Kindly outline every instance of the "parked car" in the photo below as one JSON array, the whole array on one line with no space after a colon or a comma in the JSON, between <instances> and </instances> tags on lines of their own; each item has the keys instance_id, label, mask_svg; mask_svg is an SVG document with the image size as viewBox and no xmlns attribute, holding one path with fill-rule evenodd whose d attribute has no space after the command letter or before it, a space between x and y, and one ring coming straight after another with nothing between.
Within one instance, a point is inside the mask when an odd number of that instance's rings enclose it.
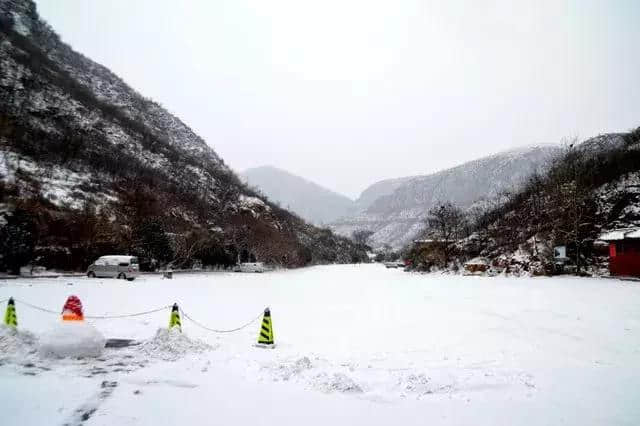
<instances>
[{"instance_id":1,"label":"parked car","mask_svg":"<svg viewBox=\"0 0 640 426\"><path fill-rule=\"evenodd\" d=\"M108 256L103 256L99 258L87 268L87 276L91 278L96 277L104 277L133 280L140 275L138 258L134 256L112 255Z\"/></svg>"},{"instance_id":2,"label":"parked car","mask_svg":"<svg viewBox=\"0 0 640 426\"><path fill-rule=\"evenodd\" d=\"M392 269L399 268L403 268L405 267L405 263L400 261L393 261L389 262L384 262L384 266L389 269L390 268L394 268Z\"/></svg>"},{"instance_id":3,"label":"parked car","mask_svg":"<svg viewBox=\"0 0 640 426\"><path fill-rule=\"evenodd\" d=\"M246 262L238 264L234 267L234 272L251 272L260 273L264 272L268 270L266 266L261 262Z\"/></svg>"}]
</instances>

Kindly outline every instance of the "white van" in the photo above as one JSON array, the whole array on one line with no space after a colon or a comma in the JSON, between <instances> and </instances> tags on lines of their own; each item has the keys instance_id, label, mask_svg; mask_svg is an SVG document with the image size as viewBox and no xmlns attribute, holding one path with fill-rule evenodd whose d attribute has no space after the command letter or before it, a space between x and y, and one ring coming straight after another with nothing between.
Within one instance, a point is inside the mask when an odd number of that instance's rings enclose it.
<instances>
[{"instance_id":1,"label":"white van","mask_svg":"<svg viewBox=\"0 0 640 426\"><path fill-rule=\"evenodd\" d=\"M133 256L109 255L100 257L92 264L87 268L87 276L91 278L96 277L106 277L122 279L126 279L130 281L134 280L139 274L139 267L138 258Z\"/></svg>"}]
</instances>

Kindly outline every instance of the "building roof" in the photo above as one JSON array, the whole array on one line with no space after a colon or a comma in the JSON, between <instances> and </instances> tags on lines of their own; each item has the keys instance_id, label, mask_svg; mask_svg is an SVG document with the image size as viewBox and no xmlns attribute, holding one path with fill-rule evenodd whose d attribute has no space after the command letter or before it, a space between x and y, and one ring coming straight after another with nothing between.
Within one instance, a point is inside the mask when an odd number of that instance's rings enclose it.
<instances>
[{"instance_id":1,"label":"building roof","mask_svg":"<svg viewBox=\"0 0 640 426\"><path fill-rule=\"evenodd\" d=\"M635 228L623 228L606 232L600 235L599 240L608 241L617 241L629 239L640 239L640 226Z\"/></svg>"},{"instance_id":2,"label":"building roof","mask_svg":"<svg viewBox=\"0 0 640 426\"><path fill-rule=\"evenodd\" d=\"M481 257L477 257L465 262L465 265L489 265L489 261L487 258Z\"/></svg>"}]
</instances>

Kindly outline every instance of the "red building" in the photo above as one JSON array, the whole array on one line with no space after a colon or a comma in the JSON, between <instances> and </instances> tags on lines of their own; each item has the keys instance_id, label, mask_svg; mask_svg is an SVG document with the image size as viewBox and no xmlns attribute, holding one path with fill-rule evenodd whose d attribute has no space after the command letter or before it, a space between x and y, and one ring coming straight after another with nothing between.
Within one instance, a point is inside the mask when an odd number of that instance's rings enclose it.
<instances>
[{"instance_id":1,"label":"red building","mask_svg":"<svg viewBox=\"0 0 640 426\"><path fill-rule=\"evenodd\" d=\"M605 233L598 238L609 243L609 268L611 276L636 276L640 277L640 228L626 228Z\"/></svg>"}]
</instances>

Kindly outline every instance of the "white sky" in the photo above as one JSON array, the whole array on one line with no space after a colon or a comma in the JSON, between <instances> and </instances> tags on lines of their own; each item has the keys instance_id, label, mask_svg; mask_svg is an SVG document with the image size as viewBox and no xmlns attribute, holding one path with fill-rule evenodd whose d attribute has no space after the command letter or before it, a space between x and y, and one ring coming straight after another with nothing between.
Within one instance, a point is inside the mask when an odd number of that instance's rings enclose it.
<instances>
[{"instance_id":1,"label":"white sky","mask_svg":"<svg viewBox=\"0 0 640 426\"><path fill-rule=\"evenodd\" d=\"M624 131L640 125L640 1L556 0L511 1L464 1L230 0L169 1L165 0L36 0L40 14L75 49L110 68L141 93L158 101L192 127L237 171L260 165L275 165L354 198L368 185L384 178L429 173L508 148L539 143L554 143L565 137L587 137L606 132Z\"/></svg>"}]
</instances>

